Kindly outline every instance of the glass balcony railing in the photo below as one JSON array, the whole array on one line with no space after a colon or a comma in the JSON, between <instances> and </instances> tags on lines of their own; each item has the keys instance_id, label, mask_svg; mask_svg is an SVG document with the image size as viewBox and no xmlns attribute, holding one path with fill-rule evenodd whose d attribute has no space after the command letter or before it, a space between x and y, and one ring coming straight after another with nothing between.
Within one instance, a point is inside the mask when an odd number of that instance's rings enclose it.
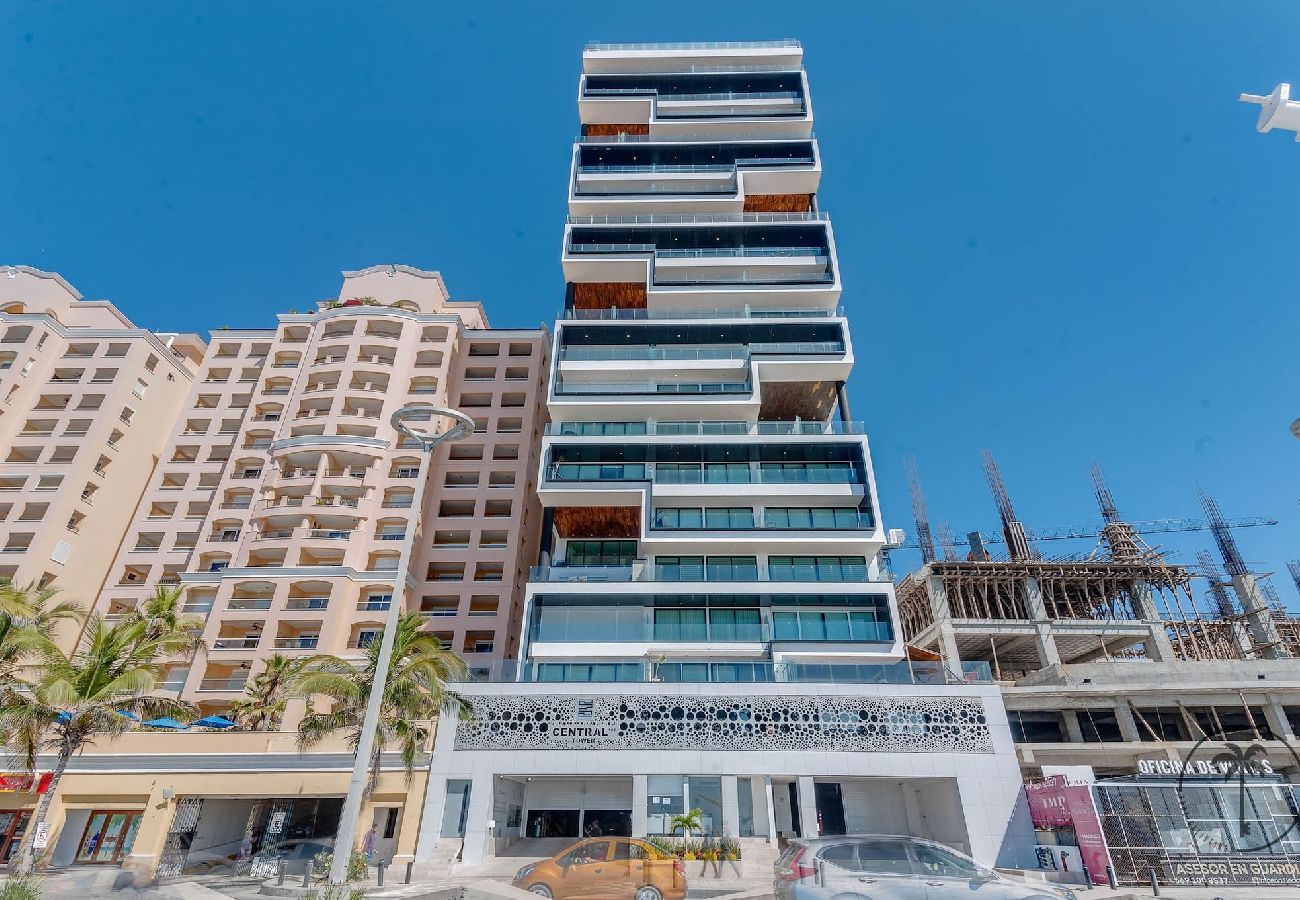
<instances>
[{"instance_id":1,"label":"glass balcony railing","mask_svg":"<svg viewBox=\"0 0 1300 900\"><path fill-rule=\"evenodd\" d=\"M739 223L801 223L830 221L829 213L821 211L798 212L684 213L668 213L580 215L570 215L567 219L567 224L576 226L589 225L627 225L631 224L654 225Z\"/></svg>"},{"instance_id":2,"label":"glass balcony railing","mask_svg":"<svg viewBox=\"0 0 1300 900\"><path fill-rule=\"evenodd\" d=\"M587 42L585 51L661 50L667 51L678 50L732 50L755 49L798 49L802 46L797 39L787 39L760 41L685 42L629 43Z\"/></svg>"},{"instance_id":3,"label":"glass balcony railing","mask_svg":"<svg viewBox=\"0 0 1300 900\"><path fill-rule=\"evenodd\" d=\"M754 355L843 355L847 350L842 342L755 342L746 346L674 347L618 346L574 346L562 348L560 354L561 361L638 361L745 360Z\"/></svg>"},{"instance_id":4,"label":"glass balcony railing","mask_svg":"<svg viewBox=\"0 0 1300 900\"><path fill-rule=\"evenodd\" d=\"M838 663L833 664L779 663L760 661L739 661L720 663L641 660L597 662L593 661L545 662L507 660L480 667L465 677L465 681L491 683L691 683L708 682L717 683L941 685L991 684L992 678L988 663L963 664L961 673L955 672L938 662L903 660L895 663L873 664Z\"/></svg>"},{"instance_id":5,"label":"glass balcony railing","mask_svg":"<svg viewBox=\"0 0 1300 900\"><path fill-rule=\"evenodd\" d=\"M749 382L623 382L616 383L576 382L556 380L555 385L555 396L596 395L648 395L751 394L753 390Z\"/></svg>"},{"instance_id":6,"label":"glass balcony railing","mask_svg":"<svg viewBox=\"0 0 1300 900\"><path fill-rule=\"evenodd\" d=\"M738 510L705 510L705 517L694 515L695 510L685 510L691 515L684 515L676 511L661 511L654 514L651 527L656 530L675 531L814 531L875 530L874 516L870 513L848 508L804 509L797 511L770 509L749 510L742 508Z\"/></svg>"},{"instance_id":7,"label":"glass balcony railing","mask_svg":"<svg viewBox=\"0 0 1300 900\"><path fill-rule=\"evenodd\" d=\"M854 435L866 433L864 423L833 420L825 422L808 421L772 422L719 421L613 422L551 422L546 424L544 433L553 436L647 436L656 435L689 436L805 435Z\"/></svg>"},{"instance_id":8,"label":"glass balcony railing","mask_svg":"<svg viewBox=\"0 0 1300 900\"><path fill-rule=\"evenodd\" d=\"M597 164L577 166L577 174L663 174L730 173L738 167L749 166L806 166L813 165L815 161L812 157L792 157L759 157L739 158L730 163L712 164L679 164L609 165Z\"/></svg>"},{"instance_id":9,"label":"glass balcony railing","mask_svg":"<svg viewBox=\"0 0 1300 900\"><path fill-rule=\"evenodd\" d=\"M734 132L702 131L664 135L629 134L623 133L615 135L579 135L574 138L574 143L582 145L601 145L631 143L649 143L679 145L686 143L721 143L758 142L769 143L781 141L809 141L815 137L811 132L797 130L781 131L774 131L764 132Z\"/></svg>"},{"instance_id":10,"label":"glass balcony railing","mask_svg":"<svg viewBox=\"0 0 1300 900\"><path fill-rule=\"evenodd\" d=\"M829 318L844 316L843 307L828 309L760 309L747 307L704 309L625 309L615 308L593 309L565 309L556 314L558 319L582 321L593 320L722 319Z\"/></svg>"},{"instance_id":11,"label":"glass balcony railing","mask_svg":"<svg viewBox=\"0 0 1300 900\"><path fill-rule=\"evenodd\" d=\"M753 566L694 564L656 565L642 561L624 565L567 565L560 563L549 566L535 566L530 569L530 581L540 583L617 583L628 582L689 583L892 583L892 579L884 575L872 579L866 566L841 566L832 571L812 565L800 566Z\"/></svg>"},{"instance_id":12,"label":"glass balcony railing","mask_svg":"<svg viewBox=\"0 0 1300 900\"><path fill-rule=\"evenodd\" d=\"M865 478L850 464L775 464L771 467L760 464L692 464L666 463L657 465L638 463L560 463L549 466L546 480L558 482L627 481L649 481L666 484L865 484Z\"/></svg>"},{"instance_id":13,"label":"glass balcony railing","mask_svg":"<svg viewBox=\"0 0 1300 900\"><path fill-rule=\"evenodd\" d=\"M652 252L657 259L712 259L735 258L809 258L823 261L827 259L828 248L820 247L757 247L661 249L652 244L632 242L626 243L584 243L569 243L567 252L573 254L593 254L643 252Z\"/></svg>"}]
</instances>

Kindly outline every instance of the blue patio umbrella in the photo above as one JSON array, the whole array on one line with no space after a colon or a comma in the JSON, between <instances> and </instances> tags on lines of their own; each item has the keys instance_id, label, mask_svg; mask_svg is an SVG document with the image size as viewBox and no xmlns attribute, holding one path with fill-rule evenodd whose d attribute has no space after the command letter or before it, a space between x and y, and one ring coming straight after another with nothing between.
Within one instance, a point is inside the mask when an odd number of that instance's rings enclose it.
<instances>
[{"instance_id":1,"label":"blue patio umbrella","mask_svg":"<svg viewBox=\"0 0 1300 900\"><path fill-rule=\"evenodd\" d=\"M234 727L235 723L232 721L223 717L214 715L205 717L196 721L192 724L197 727L222 729L227 728Z\"/></svg>"},{"instance_id":2,"label":"blue patio umbrella","mask_svg":"<svg viewBox=\"0 0 1300 900\"><path fill-rule=\"evenodd\" d=\"M67 724L71 721L72 717L71 713L67 711L60 711L54 718L56 723L61 724Z\"/></svg>"},{"instance_id":3,"label":"blue patio umbrella","mask_svg":"<svg viewBox=\"0 0 1300 900\"><path fill-rule=\"evenodd\" d=\"M187 726L170 717L165 717L142 723L147 727L174 730L187 730Z\"/></svg>"},{"instance_id":4,"label":"blue patio umbrella","mask_svg":"<svg viewBox=\"0 0 1300 900\"><path fill-rule=\"evenodd\" d=\"M139 722L140 720L139 716L127 710L116 710L117 714L134 721Z\"/></svg>"}]
</instances>

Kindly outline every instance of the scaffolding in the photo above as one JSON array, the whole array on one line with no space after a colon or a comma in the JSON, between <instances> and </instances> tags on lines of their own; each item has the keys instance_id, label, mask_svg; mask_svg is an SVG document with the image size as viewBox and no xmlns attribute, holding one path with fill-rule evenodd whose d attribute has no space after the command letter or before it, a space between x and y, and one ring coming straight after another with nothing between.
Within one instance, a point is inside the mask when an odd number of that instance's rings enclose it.
<instances>
[{"instance_id":1,"label":"scaffolding","mask_svg":"<svg viewBox=\"0 0 1300 900\"><path fill-rule=\"evenodd\" d=\"M896 589L901 625L907 642L940 653L955 670L959 661L987 660L999 675L1015 677L1054 664L1131 657L1195 660L1236 660L1270 656L1300 656L1300 621L1288 618L1277 603L1269 603L1277 636L1262 637L1249 612L1233 604L1207 553L1199 555L1200 571L1173 564L1123 519L1099 466L1091 469L1094 492L1103 521L1094 550L1082 558L1041 556L1018 520L996 462L986 450L982 467L1000 517L1007 556L993 559L973 532L969 558L957 559L947 529L941 529L942 558L936 558L932 543L920 570L903 578ZM1217 507L1203 495L1203 503L1227 567L1250 575ZM919 520L926 508L914 467L910 474L918 531L931 540L929 522ZM1206 577L1210 587L1204 608L1193 591L1193 578ZM1299 562L1291 572L1300 579Z\"/></svg>"}]
</instances>

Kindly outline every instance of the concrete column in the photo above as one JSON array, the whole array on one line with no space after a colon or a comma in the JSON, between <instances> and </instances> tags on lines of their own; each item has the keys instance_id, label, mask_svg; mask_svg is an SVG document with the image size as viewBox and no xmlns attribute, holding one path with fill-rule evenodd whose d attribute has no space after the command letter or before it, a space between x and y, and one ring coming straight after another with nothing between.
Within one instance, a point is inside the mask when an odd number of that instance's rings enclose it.
<instances>
[{"instance_id":1,"label":"concrete column","mask_svg":"<svg viewBox=\"0 0 1300 900\"><path fill-rule=\"evenodd\" d=\"M851 412L847 395L845 382L837 382L836 388L837 394L837 403L840 423L848 424L851 420Z\"/></svg>"},{"instance_id":2,"label":"concrete column","mask_svg":"<svg viewBox=\"0 0 1300 900\"><path fill-rule=\"evenodd\" d=\"M926 577L927 594L931 608L932 616L939 629L940 653L948 667L956 674L960 675L962 662L951 620L951 608L942 580L936 576Z\"/></svg>"},{"instance_id":3,"label":"concrete column","mask_svg":"<svg viewBox=\"0 0 1300 900\"><path fill-rule=\"evenodd\" d=\"M549 566L552 560L554 537L554 508L546 507L543 511L543 515L538 563L539 566Z\"/></svg>"},{"instance_id":4,"label":"concrete column","mask_svg":"<svg viewBox=\"0 0 1300 900\"><path fill-rule=\"evenodd\" d=\"M643 774L632 774L632 790L631 831L633 837L645 837L648 832L648 776Z\"/></svg>"},{"instance_id":5,"label":"concrete column","mask_svg":"<svg viewBox=\"0 0 1300 900\"><path fill-rule=\"evenodd\" d=\"M395 837L394 852L392 863L395 871L415 860L415 852L420 830L420 796L414 792L408 792L398 818L398 829Z\"/></svg>"},{"instance_id":6,"label":"concrete column","mask_svg":"<svg viewBox=\"0 0 1300 900\"><path fill-rule=\"evenodd\" d=\"M774 790L771 776L763 776L763 796L767 829L767 839L769 844L777 838L777 830L775 818Z\"/></svg>"},{"instance_id":7,"label":"concrete column","mask_svg":"<svg viewBox=\"0 0 1300 900\"><path fill-rule=\"evenodd\" d=\"M1122 740L1129 742L1142 741L1142 735L1131 708L1127 702L1116 703L1114 708Z\"/></svg>"},{"instance_id":8,"label":"concrete column","mask_svg":"<svg viewBox=\"0 0 1300 900\"><path fill-rule=\"evenodd\" d=\"M1060 711L1065 729L1067 739L1073 743L1083 743L1084 739L1078 718L1077 710L1065 709Z\"/></svg>"},{"instance_id":9,"label":"concrete column","mask_svg":"<svg viewBox=\"0 0 1300 900\"><path fill-rule=\"evenodd\" d=\"M440 835L446 802L447 780L444 776L431 774L428 780L422 814L418 814L419 822L417 839L415 845L415 859L417 863L427 862L431 857Z\"/></svg>"},{"instance_id":10,"label":"concrete column","mask_svg":"<svg viewBox=\"0 0 1300 900\"><path fill-rule=\"evenodd\" d=\"M723 836L734 839L739 836L740 824L737 776L724 774L721 778L721 795L723 823Z\"/></svg>"},{"instance_id":11,"label":"concrete column","mask_svg":"<svg viewBox=\"0 0 1300 900\"><path fill-rule=\"evenodd\" d=\"M1244 614L1246 629L1254 643L1265 646L1260 655L1265 659L1287 658L1288 654L1280 639L1270 608L1253 575L1244 574L1231 576L1231 580Z\"/></svg>"},{"instance_id":12,"label":"concrete column","mask_svg":"<svg viewBox=\"0 0 1300 900\"><path fill-rule=\"evenodd\" d=\"M142 880L152 879L159 864L176 806L177 799L174 795L170 798L163 798L163 791L172 786L169 778L158 778L151 783L149 798L146 802L130 853L122 860L122 868L133 872ZM43 852L52 852L53 843Z\"/></svg>"},{"instance_id":13,"label":"concrete column","mask_svg":"<svg viewBox=\"0 0 1300 900\"><path fill-rule=\"evenodd\" d=\"M1032 578L1027 578L1023 582L1027 612L1035 624L1035 638L1040 661L1043 667L1061 665L1061 659L1056 645L1038 581Z\"/></svg>"},{"instance_id":14,"label":"concrete column","mask_svg":"<svg viewBox=\"0 0 1300 900\"><path fill-rule=\"evenodd\" d=\"M488 832L488 823L491 818L494 796L494 776L490 774L477 774L472 777L462 860L466 865L481 865L490 854L488 850L491 836Z\"/></svg>"},{"instance_id":15,"label":"concrete column","mask_svg":"<svg viewBox=\"0 0 1300 900\"><path fill-rule=\"evenodd\" d=\"M799 776L797 780L797 789L800 819L800 837L815 838L819 836L815 792L815 782L813 776Z\"/></svg>"},{"instance_id":16,"label":"concrete column","mask_svg":"<svg viewBox=\"0 0 1300 900\"><path fill-rule=\"evenodd\" d=\"M1274 695L1265 695L1262 699L1264 712L1267 722L1275 737L1289 741L1294 740L1296 736L1293 732L1281 701Z\"/></svg>"},{"instance_id":17,"label":"concrete column","mask_svg":"<svg viewBox=\"0 0 1300 900\"><path fill-rule=\"evenodd\" d=\"M908 835L928 840L929 834L928 824L921 812L918 795L918 791L916 787L905 784L900 787L902 795L905 815L908 827Z\"/></svg>"}]
</instances>

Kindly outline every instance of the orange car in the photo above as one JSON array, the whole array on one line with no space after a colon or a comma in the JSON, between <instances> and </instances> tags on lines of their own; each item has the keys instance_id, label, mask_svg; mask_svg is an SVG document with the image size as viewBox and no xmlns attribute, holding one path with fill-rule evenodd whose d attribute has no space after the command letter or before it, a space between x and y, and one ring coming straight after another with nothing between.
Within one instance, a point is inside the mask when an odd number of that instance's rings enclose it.
<instances>
[{"instance_id":1,"label":"orange car","mask_svg":"<svg viewBox=\"0 0 1300 900\"><path fill-rule=\"evenodd\" d=\"M684 900L687 888L683 862L642 840L622 837L583 839L557 855L520 868L513 881L514 886L553 900Z\"/></svg>"}]
</instances>

